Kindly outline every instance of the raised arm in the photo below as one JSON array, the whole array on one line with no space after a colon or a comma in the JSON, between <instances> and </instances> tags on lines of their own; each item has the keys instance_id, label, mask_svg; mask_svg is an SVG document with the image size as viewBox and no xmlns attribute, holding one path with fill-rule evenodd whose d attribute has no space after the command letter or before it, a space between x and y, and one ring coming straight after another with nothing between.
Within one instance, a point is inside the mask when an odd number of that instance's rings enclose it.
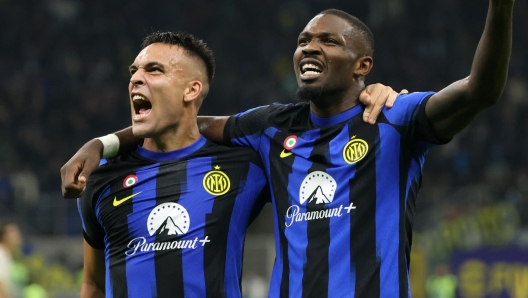
<instances>
[{"instance_id":1,"label":"raised arm","mask_svg":"<svg viewBox=\"0 0 528 298\"><path fill-rule=\"evenodd\" d=\"M80 298L105 298L105 263L104 252L101 250L95 249L92 247L84 239L84 265L81 289Z\"/></svg>"},{"instance_id":2,"label":"raised arm","mask_svg":"<svg viewBox=\"0 0 528 298\"><path fill-rule=\"evenodd\" d=\"M426 104L426 114L434 129L438 138L446 140L454 136L469 124L480 112L496 103L499 99L506 83L511 50L512 36L512 17L514 0L490 0L485 27L474 56L470 74L467 78L457 81L432 96Z\"/></svg>"}]
</instances>

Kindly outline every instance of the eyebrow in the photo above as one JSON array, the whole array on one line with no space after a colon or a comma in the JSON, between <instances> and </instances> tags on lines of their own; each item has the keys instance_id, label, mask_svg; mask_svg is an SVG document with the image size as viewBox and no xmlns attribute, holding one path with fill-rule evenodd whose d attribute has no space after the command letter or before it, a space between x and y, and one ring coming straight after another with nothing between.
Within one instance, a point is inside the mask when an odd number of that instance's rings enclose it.
<instances>
[{"instance_id":1,"label":"eyebrow","mask_svg":"<svg viewBox=\"0 0 528 298\"><path fill-rule=\"evenodd\" d=\"M148 63L144 66L145 69L152 68L154 66L158 66L164 70L164 66L163 63L157 61L153 61ZM129 71L134 70L139 69L137 68L139 67L134 64L133 64L129 66Z\"/></svg>"},{"instance_id":2,"label":"eyebrow","mask_svg":"<svg viewBox=\"0 0 528 298\"><path fill-rule=\"evenodd\" d=\"M299 36L310 36L317 35L323 37L334 36L338 35L338 34L327 32L312 33L308 31L304 31L300 33Z\"/></svg>"}]
</instances>

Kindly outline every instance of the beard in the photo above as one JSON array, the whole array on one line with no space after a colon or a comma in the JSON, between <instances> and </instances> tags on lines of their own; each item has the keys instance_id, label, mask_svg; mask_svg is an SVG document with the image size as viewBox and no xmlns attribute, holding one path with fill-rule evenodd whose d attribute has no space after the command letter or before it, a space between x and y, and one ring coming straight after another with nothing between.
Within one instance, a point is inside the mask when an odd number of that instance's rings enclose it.
<instances>
[{"instance_id":1,"label":"beard","mask_svg":"<svg viewBox=\"0 0 528 298\"><path fill-rule=\"evenodd\" d=\"M323 93L323 89L322 87L302 86L297 89L296 94L297 98L301 101L307 102L310 101L316 101L322 97Z\"/></svg>"}]
</instances>

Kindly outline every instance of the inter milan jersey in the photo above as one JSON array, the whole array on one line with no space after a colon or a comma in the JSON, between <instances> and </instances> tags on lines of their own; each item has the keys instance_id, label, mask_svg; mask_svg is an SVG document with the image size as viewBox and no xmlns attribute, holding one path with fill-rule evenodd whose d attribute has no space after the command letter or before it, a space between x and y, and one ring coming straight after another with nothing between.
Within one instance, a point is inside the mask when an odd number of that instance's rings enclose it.
<instances>
[{"instance_id":1,"label":"inter milan jersey","mask_svg":"<svg viewBox=\"0 0 528 298\"><path fill-rule=\"evenodd\" d=\"M340 114L327 118L319 118L312 114L308 103L284 105L278 104L261 107L230 117L224 131L225 140L233 145L251 147L259 153L264 163L269 180L275 217L276 255L269 295L271 297L410 297L409 278L409 261L415 200L421 181L422 168L427 151L433 144L439 143L425 115L425 104L431 93L414 93L400 96L392 109L384 108L375 125L364 123L362 119L363 106L358 105Z\"/></svg>"},{"instance_id":2,"label":"inter milan jersey","mask_svg":"<svg viewBox=\"0 0 528 298\"><path fill-rule=\"evenodd\" d=\"M213 144L201 137L198 141L182 149L165 153L153 152L140 147L134 152L103 164L90 176L85 193L79 201L79 210L82 219L85 239L93 248L104 250L106 269L106 297L241 297L240 283L244 240L247 226L260 211L267 199L266 178L257 154L253 150L245 148L230 148Z\"/></svg>"}]
</instances>

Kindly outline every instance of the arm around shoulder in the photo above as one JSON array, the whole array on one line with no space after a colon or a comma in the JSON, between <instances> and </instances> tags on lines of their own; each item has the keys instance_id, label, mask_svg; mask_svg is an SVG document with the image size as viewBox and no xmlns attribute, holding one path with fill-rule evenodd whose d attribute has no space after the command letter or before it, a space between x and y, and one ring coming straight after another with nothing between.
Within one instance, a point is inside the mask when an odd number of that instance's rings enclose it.
<instances>
[{"instance_id":1,"label":"arm around shoulder","mask_svg":"<svg viewBox=\"0 0 528 298\"><path fill-rule=\"evenodd\" d=\"M230 116L198 116L197 121L200 133L205 137L210 140L218 144L225 144L224 137L224 130L226 123Z\"/></svg>"},{"instance_id":2,"label":"arm around shoulder","mask_svg":"<svg viewBox=\"0 0 528 298\"><path fill-rule=\"evenodd\" d=\"M473 59L470 75L464 79L454 82L431 97L426 106L426 114L439 138L446 139L453 137L475 119L477 115L485 109L493 105L499 100L507 80L512 43L512 20L514 0L490 0L485 27Z\"/></svg>"}]
</instances>

